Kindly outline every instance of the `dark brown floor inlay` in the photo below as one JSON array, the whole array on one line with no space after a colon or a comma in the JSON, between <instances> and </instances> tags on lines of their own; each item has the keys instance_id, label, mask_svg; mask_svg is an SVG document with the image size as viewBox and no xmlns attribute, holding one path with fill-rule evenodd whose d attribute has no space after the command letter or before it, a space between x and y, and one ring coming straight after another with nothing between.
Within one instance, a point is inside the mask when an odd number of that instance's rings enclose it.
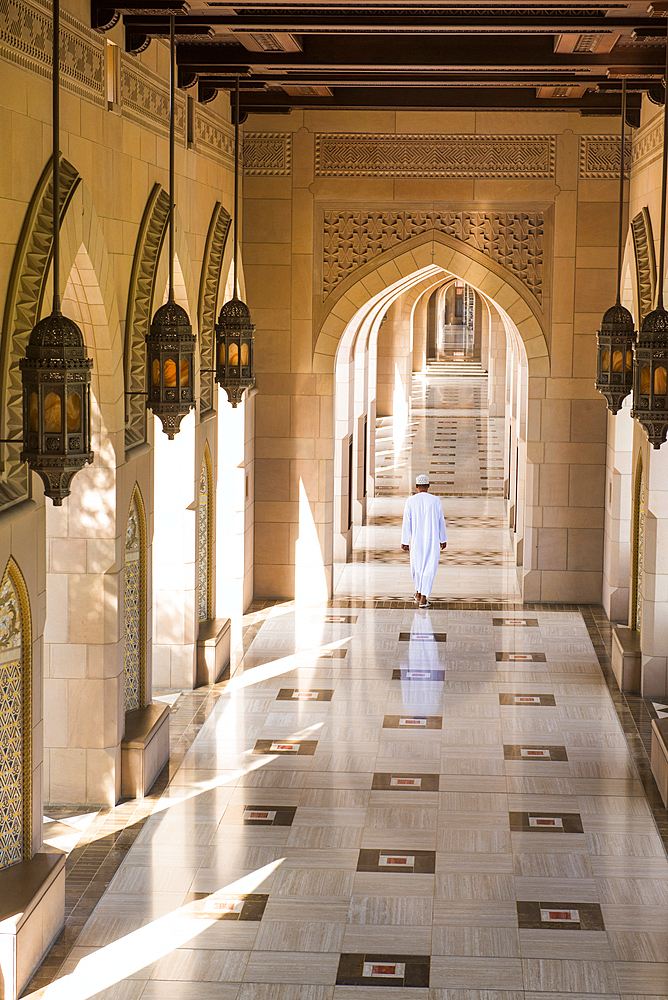
<instances>
[{"instance_id":1,"label":"dark brown floor inlay","mask_svg":"<svg viewBox=\"0 0 668 1000\"><path fill-rule=\"evenodd\" d=\"M331 659L344 658L347 656L348 650L347 648L341 648L333 650L328 650L324 652L319 654L315 659Z\"/></svg>"},{"instance_id":2,"label":"dark brown floor inlay","mask_svg":"<svg viewBox=\"0 0 668 1000\"><path fill-rule=\"evenodd\" d=\"M534 619L512 618L504 618L494 617L492 624L496 627L528 627L535 628L539 625L538 620Z\"/></svg>"},{"instance_id":3,"label":"dark brown floor inlay","mask_svg":"<svg viewBox=\"0 0 668 1000\"><path fill-rule=\"evenodd\" d=\"M546 654L541 652L517 651L497 651L495 655L497 662L546 662Z\"/></svg>"},{"instance_id":4,"label":"dark brown floor inlay","mask_svg":"<svg viewBox=\"0 0 668 1000\"><path fill-rule=\"evenodd\" d=\"M439 775L431 773L405 773L397 771L385 773L379 772L374 773L372 783L372 790L439 792Z\"/></svg>"},{"instance_id":5,"label":"dark brown floor inlay","mask_svg":"<svg viewBox=\"0 0 668 1000\"><path fill-rule=\"evenodd\" d=\"M312 756L315 752L318 740L284 740L258 739L251 754L272 754L295 755L307 755Z\"/></svg>"},{"instance_id":6,"label":"dark brown floor inlay","mask_svg":"<svg viewBox=\"0 0 668 1000\"><path fill-rule=\"evenodd\" d=\"M398 641L417 642L429 642L433 641L438 642L446 642L447 638L447 634L442 632L400 632Z\"/></svg>"},{"instance_id":7,"label":"dark brown floor inlay","mask_svg":"<svg viewBox=\"0 0 668 1000\"><path fill-rule=\"evenodd\" d=\"M416 850L360 849L356 871L372 873L389 873L393 875L398 872L407 872L411 874L435 874L435 851Z\"/></svg>"},{"instance_id":8,"label":"dark brown floor inlay","mask_svg":"<svg viewBox=\"0 0 668 1000\"><path fill-rule=\"evenodd\" d=\"M295 701L308 701L331 702L333 694L333 689L280 689L278 694L276 700Z\"/></svg>"},{"instance_id":9,"label":"dark brown floor inlay","mask_svg":"<svg viewBox=\"0 0 668 1000\"><path fill-rule=\"evenodd\" d=\"M340 615L326 615L321 621L317 620L314 620L313 624L327 623L342 624L354 624L358 621L358 616Z\"/></svg>"},{"instance_id":10,"label":"dark brown floor inlay","mask_svg":"<svg viewBox=\"0 0 668 1000\"><path fill-rule=\"evenodd\" d=\"M415 668L395 668L392 673L392 680L413 680L436 681L444 681L445 677L445 672L441 670L434 670Z\"/></svg>"},{"instance_id":11,"label":"dark brown floor inlay","mask_svg":"<svg viewBox=\"0 0 668 1000\"><path fill-rule=\"evenodd\" d=\"M504 745L504 759L510 761L544 760L553 761L568 761L565 746L526 744L524 745Z\"/></svg>"},{"instance_id":12,"label":"dark brown floor inlay","mask_svg":"<svg viewBox=\"0 0 668 1000\"><path fill-rule=\"evenodd\" d=\"M442 717L438 716L405 716L385 715L382 728L387 729L393 729L442 730Z\"/></svg>"},{"instance_id":13,"label":"dark brown floor inlay","mask_svg":"<svg viewBox=\"0 0 668 1000\"><path fill-rule=\"evenodd\" d=\"M244 825L259 826L292 826L297 807L291 807L275 805L258 805L252 804L243 806L241 820Z\"/></svg>"},{"instance_id":14,"label":"dark brown floor inlay","mask_svg":"<svg viewBox=\"0 0 668 1000\"><path fill-rule=\"evenodd\" d=\"M555 695L549 694L507 693L499 693L499 705L512 707L521 706L556 707Z\"/></svg>"},{"instance_id":15,"label":"dark brown floor inlay","mask_svg":"<svg viewBox=\"0 0 668 1000\"><path fill-rule=\"evenodd\" d=\"M576 813L541 812L530 811L532 812L509 812L511 832L540 832L580 834L584 833L580 814Z\"/></svg>"},{"instance_id":16,"label":"dark brown floor inlay","mask_svg":"<svg viewBox=\"0 0 668 1000\"><path fill-rule=\"evenodd\" d=\"M573 930L596 931L605 931L605 926L600 905L596 903L568 902L553 902L517 901L518 920L520 929Z\"/></svg>"},{"instance_id":17,"label":"dark brown floor inlay","mask_svg":"<svg viewBox=\"0 0 668 1000\"><path fill-rule=\"evenodd\" d=\"M336 985L352 986L408 987L425 988L429 987L430 971L430 956L420 955L393 955L370 953L355 954L345 953L340 956L336 980Z\"/></svg>"},{"instance_id":18,"label":"dark brown floor inlay","mask_svg":"<svg viewBox=\"0 0 668 1000\"><path fill-rule=\"evenodd\" d=\"M257 921L261 920L269 898L268 894L234 894L191 892L186 897L185 903L196 903L191 912L193 916L209 919L224 920Z\"/></svg>"}]
</instances>

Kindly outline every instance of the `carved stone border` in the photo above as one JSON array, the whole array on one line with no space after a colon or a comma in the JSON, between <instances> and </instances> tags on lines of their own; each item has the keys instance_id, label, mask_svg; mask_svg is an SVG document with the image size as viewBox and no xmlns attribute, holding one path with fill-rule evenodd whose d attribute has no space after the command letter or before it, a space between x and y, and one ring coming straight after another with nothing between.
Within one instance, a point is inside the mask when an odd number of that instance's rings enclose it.
<instances>
[{"instance_id":1,"label":"carved stone border","mask_svg":"<svg viewBox=\"0 0 668 1000\"><path fill-rule=\"evenodd\" d=\"M651 219L648 208L644 207L632 220L631 224L636 264L636 282L638 302L641 323L647 314L653 309L656 284L656 269Z\"/></svg>"},{"instance_id":2,"label":"carved stone border","mask_svg":"<svg viewBox=\"0 0 668 1000\"><path fill-rule=\"evenodd\" d=\"M139 124L161 134L169 135L169 84L161 77L147 69L133 57L121 52L121 92L122 116L135 121ZM175 97L175 137L182 145L185 141L186 99L184 93L177 90Z\"/></svg>"},{"instance_id":3,"label":"carved stone border","mask_svg":"<svg viewBox=\"0 0 668 1000\"><path fill-rule=\"evenodd\" d=\"M215 408L215 386L213 370L215 363L215 331L216 311L225 246L232 219L219 201L214 208L209 227L202 264L198 305L200 356L200 416Z\"/></svg>"},{"instance_id":4,"label":"carved stone border","mask_svg":"<svg viewBox=\"0 0 668 1000\"><path fill-rule=\"evenodd\" d=\"M52 50L52 4L46 0L12 0L11 4L6 0L0 6L0 55L9 60L44 77L51 78ZM106 43L103 36L87 27L65 10L61 10L61 79L63 88L102 106L106 106Z\"/></svg>"},{"instance_id":5,"label":"carved stone border","mask_svg":"<svg viewBox=\"0 0 668 1000\"><path fill-rule=\"evenodd\" d=\"M580 136L579 143L579 176L583 179L618 179L619 175L620 158L619 154L620 144L620 137L612 135L608 136L594 135L592 136ZM627 138L625 146L625 172L629 169L632 145L631 140Z\"/></svg>"},{"instance_id":6,"label":"carved stone border","mask_svg":"<svg viewBox=\"0 0 668 1000\"><path fill-rule=\"evenodd\" d=\"M52 161L49 160L39 180L28 208L14 256L6 297L2 332L2 380L0 385L3 437L21 439L23 423L21 375L19 369L19 360L24 357L31 330L41 317L52 255ZM0 509L28 497L30 483L27 466L19 461L20 443L5 445L0 453ZM61 223L80 180L77 170L67 160L61 159L60 218Z\"/></svg>"},{"instance_id":7,"label":"carved stone border","mask_svg":"<svg viewBox=\"0 0 668 1000\"><path fill-rule=\"evenodd\" d=\"M644 126L634 132L632 147L632 170L636 172L661 156L663 135L663 116L659 115Z\"/></svg>"},{"instance_id":8,"label":"carved stone border","mask_svg":"<svg viewBox=\"0 0 668 1000\"><path fill-rule=\"evenodd\" d=\"M243 160L244 174L248 176L289 176L292 171L292 133L266 132L243 132Z\"/></svg>"},{"instance_id":9,"label":"carved stone border","mask_svg":"<svg viewBox=\"0 0 668 1000\"><path fill-rule=\"evenodd\" d=\"M330 177L380 176L385 177L516 178L553 178L555 174L556 137L535 135L415 134L380 134L316 133L315 138L315 177Z\"/></svg>"},{"instance_id":10,"label":"carved stone border","mask_svg":"<svg viewBox=\"0 0 668 1000\"><path fill-rule=\"evenodd\" d=\"M125 366L126 412L125 446L127 450L146 441L146 418L145 375L146 357L145 338L150 325L157 265L166 233L169 213L169 196L160 184L155 184L147 202L137 238L129 287L125 334Z\"/></svg>"},{"instance_id":11,"label":"carved stone border","mask_svg":"<svg viewBox=\"0 0 668 1000\"><path fill-rule=\"evenodd\" d=\"M212 114L202 105L195 103L195 133L193 146L196 152L221 160L229 167L234 167L234 132L231 126L222 119Z\"/></svg>"}]
</instances>

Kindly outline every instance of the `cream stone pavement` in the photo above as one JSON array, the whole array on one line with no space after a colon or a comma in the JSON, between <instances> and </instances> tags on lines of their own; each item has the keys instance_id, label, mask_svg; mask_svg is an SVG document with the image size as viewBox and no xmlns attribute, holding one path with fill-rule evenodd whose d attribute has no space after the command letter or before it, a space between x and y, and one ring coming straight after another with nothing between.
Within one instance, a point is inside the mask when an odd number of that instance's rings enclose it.
<instances>
[{"instance_id":1,"label":"cream stone pavement","mask_svg":"<svg viewBox=\"0 0 668 1000\"><path fill-rule=\"evenodd\" d=\"M319 606L295 606L294 602L254 607L246 643L234 656L233 675L73 947L56 980L43 991L47 1000L367 1000L396 996L408 1000L626 1000L668 996L668 860L581 612L517 605L503 541L503 498L444 497L451 523L451 551L491 557L467 568L476 611L450 599L422 613L406 602L406 570L397 551L403 484L398 480L377 500L340 588L347 594ZM451 419L441 394L449 387L438 379L425 384L426 412L411 414L412 447L385 465L404 478L425 467L436 422ZM464 408L455 419L456 456L470 452L469 484L474 490L478 438L465 422L477 419ZM456 557L439 572L439 595L454 596ZM478 413L479 420L493 450L493 426ZM458 577L457 597L466 596L467 582ZM390 585L395 598L380 598Z\"/></svg>"}]
</instances>

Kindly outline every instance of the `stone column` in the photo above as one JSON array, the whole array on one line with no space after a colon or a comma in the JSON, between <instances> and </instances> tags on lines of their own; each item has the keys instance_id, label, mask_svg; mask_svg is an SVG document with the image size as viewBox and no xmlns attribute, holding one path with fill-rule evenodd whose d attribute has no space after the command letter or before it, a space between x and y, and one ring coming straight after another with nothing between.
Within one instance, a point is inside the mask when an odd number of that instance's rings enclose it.
<instances>
[{"instance_id":1,"label":"stone column","mask_svg":"<svg viewBox=\"0 0 668 1000\"><path fill-rule=\"evenodd\" d=\"M645 448L646 487L645 492L645 527L643 552L641 646L641 693L643 697L665 698L668 694L668 447L657 450Z\"/></svg>"},{"instance_id":2,"label":"stone column","mask_svg":"<svg viewBox=\"0 0 668 1000\"><path fill-rule=\"evenodd\" d=\"M633 449L633 422L630 416L631 396L628 396L617 416L607 411L607 443L603 585L602 603L610 620L621 623L627 623L630 595L631 525L633 503L633 482L632 471Z\"/></svg>"}]
</instances>

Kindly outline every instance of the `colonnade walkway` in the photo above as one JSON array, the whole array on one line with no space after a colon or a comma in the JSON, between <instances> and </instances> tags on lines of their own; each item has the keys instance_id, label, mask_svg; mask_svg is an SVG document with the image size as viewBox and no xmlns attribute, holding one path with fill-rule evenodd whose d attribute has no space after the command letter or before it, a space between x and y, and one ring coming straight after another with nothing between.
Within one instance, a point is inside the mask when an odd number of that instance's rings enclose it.
<instances>
[{"instance_id":1,"label":"colonnade walkway","mask_svg":"<svg viewBox=\"0 0 668 1000\"><path fill-rule=\"evenodd\" d=\"M481 473L458 468L461 455L477 453L477 435L494 429L484 415L473 416L475 385L454 386L437 379L414 388L427 404L410 415L411 446L385 466L398 477L373 504L356 555L333 602L313 607L257 603L228 681L164 791L156 796L133 844L45 995L73 1000L361 1000L631 1000L668 996L668 865L665 849L581 610L518 605L501 527L502 497L443 497L451 526L449 553L455 556L440 570L438 602L427 612L410 607L412 588L397 550L400 512L409 479L432 460L438 422L454 420L456 478ZM457 551L501 552L498 563L458 564ZM464 596L476 597L476 609L464 608ZM452 418L456 394L463 408Z\"/></svg>"}]
</instances>

